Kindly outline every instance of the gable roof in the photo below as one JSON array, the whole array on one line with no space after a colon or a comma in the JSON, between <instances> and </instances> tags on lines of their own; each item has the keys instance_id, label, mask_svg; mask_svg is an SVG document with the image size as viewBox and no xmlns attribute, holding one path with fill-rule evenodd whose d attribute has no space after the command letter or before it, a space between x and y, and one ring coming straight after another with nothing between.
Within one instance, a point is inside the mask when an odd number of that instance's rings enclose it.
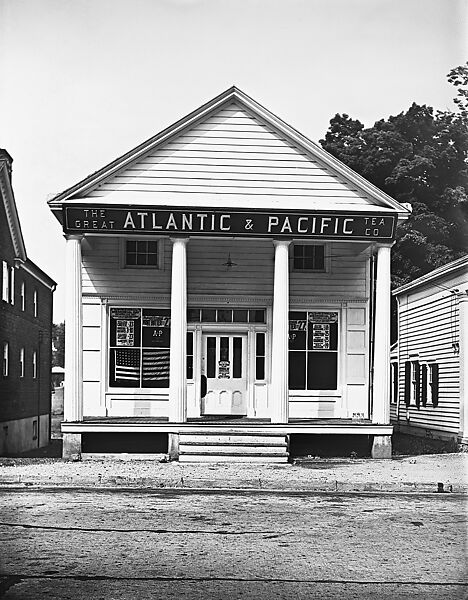
<instances>
[{"instance_id":1,"label":"gable roof","mask_svg":"<svg viewBox=\"0 0 468 600\"><path fill-rule=\"evenodd\" d=\"M332 208L342 209L349 204L348 208L398 213L400 218L408 218L410 211L259 104L236 87L232 87L164 130L48 201L51 209L57 212L63 204L88 202L114 204L123 202L138 204L157 201L165 205L220 205L220 193L231 202L241 202L247 208L267 208L281 202L292 208L330 208L327 203L333 202ZM174 156L181 156L179 164L194 166L182 174L174 175ZM253 177L251 164L258 165ZM210 156L211 162L206 168L206 156Z\"/></svg>"},{"instance_id":2,"label":"gable roof","mask_svg":"<svg viewBox=\"0 0 468 600\"><path fill-rule=\"evenodd\" d=\"M21 262L25 262L27 258L26 252L15 201L11 181L11 165L13 160L6 150L0 148L0 190L12 243L16 259Z\"/></svg>"},{"instance_id":3,"label":"gable roof","mask_svg":"<svg viewBox=\"0 0 468 600\"><path fill-rule=\"evenodd\" d=\"M453 275L459 271L465 274L466 279L466 283L468 286L468 254L462 257L435 269L428 273L396 289L392 293L392 295L396 296L426 285L430 285L445 277ZM464 289L461 293L468 293L468 289Z\"/></svg>"},{"instance_id":4,"label":"gable roof","mask_svg":"<svg viewBox=\"0 0 468 600\"><path fill-rule=\"evenodd\" d=\"M32 261L27 256L15 200L11 180L11 167L13 160L9 153L5 149L0 149L0 193L4 208L15 256L15 265L20 268L26 271L37 280L54 292L57 283L43 271Z\"/></svg>"}]
</instances>

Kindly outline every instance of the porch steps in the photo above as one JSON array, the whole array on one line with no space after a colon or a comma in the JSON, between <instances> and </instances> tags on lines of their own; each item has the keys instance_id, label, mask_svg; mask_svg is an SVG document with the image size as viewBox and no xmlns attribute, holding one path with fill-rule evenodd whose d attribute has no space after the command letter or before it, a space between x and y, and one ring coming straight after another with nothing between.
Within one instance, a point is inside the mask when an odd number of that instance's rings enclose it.
<instances>
[{"instance_id":1,"label":"porch steps","mask_svg":"<svg viewBox=\"0 0 468 600\"><path fill-rule=\"evenodd\" d=\"M225 432L227 433L214 432L186 433L180 432L179 443L179 462L244 462L267 463L286 463L288 459L288 450L285 434L266 434Z\"/></svg>"}]
</instances>

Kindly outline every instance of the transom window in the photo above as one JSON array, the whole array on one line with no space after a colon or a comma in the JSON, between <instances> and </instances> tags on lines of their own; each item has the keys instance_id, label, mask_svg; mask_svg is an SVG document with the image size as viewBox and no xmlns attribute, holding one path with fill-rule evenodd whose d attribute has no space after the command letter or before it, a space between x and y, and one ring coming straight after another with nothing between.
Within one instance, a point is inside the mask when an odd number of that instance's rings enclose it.
<instances>
[{"instance_id":1,"label":"transom window","mask_svg":"<svg viewBox=\"0 0 468 600\"><path fill-rule=\"evenodd\" d=\"M190 322L226 323L256 323L258 324L265 323L265 309L242 309L220 308L189 308L187 312L187 320Z\"/></svg>"},{"instance_id":2,"label":"transom window","mask_svg":"<svg viewBox=\"0 0 468 600\"><path fill-rule=\"evenodd\" d=\"M146 240L126 240L125 245L125 266L130 267L158 267L159 265L158 241Z\"/></svg>"},{"instance_id":3,"label":"transom window","mask_svg":"<svg viewBox=\"0 0 468 600\"><path fill-rule=\"evenodd\" d=\"M294 270L313 271L325 271L325 246L316 244L293 244L293 266Z\"/></svg>"}]
</instances>

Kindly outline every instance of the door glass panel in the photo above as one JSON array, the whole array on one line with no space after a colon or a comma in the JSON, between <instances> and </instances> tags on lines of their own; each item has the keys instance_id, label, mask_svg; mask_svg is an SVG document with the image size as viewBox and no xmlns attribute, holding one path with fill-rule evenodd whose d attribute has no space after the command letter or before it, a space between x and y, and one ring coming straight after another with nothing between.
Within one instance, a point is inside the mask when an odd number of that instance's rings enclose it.
<instances>
[{"instance_id":1,"label":"door glass panel","mask_svg":"<svg viewBox=\"0 0 468 600\"><path fill-rule=\"evenodd\" d=\"M208 378L215 378L216 374L216 337L207 337L207 372L206 374Z\"/></svg>"},{"instance_id":2,"label":"door glass panel","mask_svg":"<svg viewBox=\"0 0 468 600\"><path fill-rule=\"evenodd\" d=\"M227 337L221 337L220 340L220 361L229 361L229 338Z\"/></svg>"},{"instance_id":3,"label":"door glass panel","mask_svg":"<svg viewBox=\"0 0 468 600\"><path fill-rule=\"evenodd\" d=\"M242 378L242 337L234 337L233 342L233 378Z\"/></svg>"}]
</instances>

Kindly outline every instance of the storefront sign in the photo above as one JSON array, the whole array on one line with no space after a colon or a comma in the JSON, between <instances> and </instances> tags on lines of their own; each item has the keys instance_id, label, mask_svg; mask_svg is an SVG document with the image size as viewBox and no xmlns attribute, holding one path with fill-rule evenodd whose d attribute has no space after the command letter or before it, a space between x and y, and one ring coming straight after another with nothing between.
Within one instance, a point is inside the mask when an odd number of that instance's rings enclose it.
<instances>
[{"instance_id":1,"label":"storefront sign","mask_svg":"<svg viewBox=\"0 0 468 600\"><path fill-rule=\"evenodd\" d=\"M218 378L230 378L230 373L229 375L230 367L230 361L218 361Z\"/></svg>"},{"instance_id":2,"label":"storefront sign","mask_svg":"<svg viewBox=\"0 0 468 600\"><path fill-rule=\"evenodd\" d=\"M70 206L64 208L64 230L68 233L107 233L150 234L216 235L227 236L318 238L376 240L392 240L395 234L396 216L377 214L346 214L307 212L250 212L199 210L189 211L181 209L169 210L153 210L146 208L95 208Z\"/></svg>"}]
</instances>

